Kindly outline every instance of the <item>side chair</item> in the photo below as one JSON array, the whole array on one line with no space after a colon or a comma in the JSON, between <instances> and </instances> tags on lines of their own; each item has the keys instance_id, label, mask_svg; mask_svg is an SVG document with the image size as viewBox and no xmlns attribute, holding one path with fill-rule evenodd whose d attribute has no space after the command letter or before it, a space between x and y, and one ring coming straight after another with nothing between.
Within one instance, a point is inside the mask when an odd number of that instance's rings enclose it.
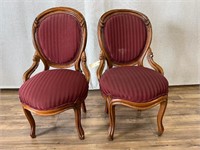
<instances>
[{"instance_id":1,"label":"side chair","mask_svg":"<svg viewBox=\"0 0 200 150\"><path fill-rule=\"evenodd\" d=\"M109 139L113 140L114 133L115 129L115 106L120 105L126 106L140 111L148 109L160 104L160 108L158 112L157 117L158 135L162 135L164 128L162 122L163 117L165 112L168 100L168 81L164 76L163 70L153 59L153 54L152 50L150 46L152 37L152 27L148 17L141 13L133 10L123 9L115 9L107 12L103 14L99 20L98 27L98 37L99 43L101 50L99 60L100 58L100 64L97 70L97 75L99 82L101 92L103 97L106 101L106 105L105 109L108 113L110 122L109 131ZM143 61L146 55L149 63L152 68L148 68L143 65ZM106 61L107 69L104 69L105 63Z\"/></svg>"},{"instance_id":2,"label":"side chair","mask_svg":"<svg viewBox=\"0 0 200 150\"><path fill-rule=\"evenodd\" d=\"M23 78L24 82L19 91L19 98L24 112L30 124L31 130L30 135L32 138L36 138L35 130L36 126L32 113L43 116L55 115L63 112L69 109L73 109L75 114L75 122L80 140L84 139L84 131L81 124L81 106L84 112L86 112L85 100L88 93L88 85L90 77L90 74L86 64L86 56L85 49L87 38L87 32L86 21L81 13L74 9L66 7L55 7L47 10L38 15L35 20L32 27L32 32L33 42L35 49L35 53L33 57L33 65L24 73ZM38 67L40 60L43 62L45 70L31 77L32 74Z\"/></svg>"}]
</instances>

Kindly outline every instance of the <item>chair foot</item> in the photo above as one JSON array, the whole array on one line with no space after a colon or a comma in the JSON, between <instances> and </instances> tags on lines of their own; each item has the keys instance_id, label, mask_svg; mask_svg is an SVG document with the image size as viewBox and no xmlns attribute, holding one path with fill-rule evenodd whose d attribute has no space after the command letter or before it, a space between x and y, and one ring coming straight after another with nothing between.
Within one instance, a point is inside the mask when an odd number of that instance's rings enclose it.
<instances>
[{"instance_id":1,"label":"chair foot","mask_svg":"<svg viewBox=\"0 0 200 150\"><path fill-rule=\"evenodd\" d=\"M114 138L112 137L114 137L114 133L113 128L112 130L110 126L109 128L109 132L108 139L109 141L113 141Z\"/></svg>"},{"instance_id":2,"label":"chair foot","mask_svg":"<svg viewBox=\"0 0 200 150\"><path fill-rule=\"evenodd\" d=\"M84 131L81 124L81 106L76 107L74 108L75 116L75 122L79 137L81 140L85 139L84 132Z\"/></svg>"},{"instance_id":3,"label":"chair foot","mask_svg":"<svg viewBox=\"0 0 200 150\"><path fill-rule=\"evenodd\" d=\"M36 138L36 135L34 134L30 134L31 138Z\"/></svg>"},{"instance_id":4,"label":"chair foot","mask_svg":"<svg viewBox=\"0 0 200 150\"><path fill-rule=\"evenodd\" d=\"M113 141L113 136L109 135L108 138L109 141Z\"/></svg>"},{"instance_id":5,"label":"chair foot","mask_svg":"<svg viewBox=\"0 0 200 150\"><path fill-rule=\"evenodd\" d=\"M28 120L31 127L30 135L32 138L36 138L35 131L35 121L30 111L24 108L23 109L23 110L27 119Z\"/></svg>"},{"instance_id":6,"label":"chair foot","mask_svg":"<svg viewBox=\"0 0 200 150\"><path fill-rule=\"evenodd\" d=\"M162 135L164 131L164 127L162 122L163 118L167 105L167 101L167 100L160 103L160 107L157 117L158 132L158 136L161 136Z\"/></svg>"}]
</instances>

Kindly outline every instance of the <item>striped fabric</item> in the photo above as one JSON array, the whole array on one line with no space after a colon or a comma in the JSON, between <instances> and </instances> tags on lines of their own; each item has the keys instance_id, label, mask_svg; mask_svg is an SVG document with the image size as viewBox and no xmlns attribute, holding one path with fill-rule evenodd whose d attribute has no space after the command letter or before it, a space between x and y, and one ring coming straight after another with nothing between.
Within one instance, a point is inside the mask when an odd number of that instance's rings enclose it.
<instances>
[{"instance_id":1,"label":"striped fabric","mask_svg":"<svg viewBox=\"0 0 200 150\"><path fill-rule=\"evenodd\" d=\"M155 99L168 93L168 82L163 75L151 69L146 68L142 67L135 66L133 67L119 67L110 69L105 72L102 76L100 80L100 86L101 90L105 95L110 96L114 99L123 99L134 102L141 103L147 102Z\"/></svg>"},{"instance_id":2,"label":"striped fabric","mask_svg":"<svg viewBox=\"0 0 200 150\"><path fill-rule=\"evenodd\" d=\"M141 53L142 52L146 42L147 34L146 27L144 23L141 19L136 16L135 16L128 14L116 14L118 15L114 15L110 18L109 18L105 24L105 27L103 32L105 37L105 43L106 50L112 61L116 63L126 63L132 61L138 57Z\"/></svg>"},{"instance_id":3,"label":"striped fabric","mask_svg":"<svg viewBox=\"0 0 200 150\"><path fill-rule=\"evenodd\" d=\"M49 61L54 63L63 64L73 61L77 55L78 54L81 41L81 28L77 20L72 15L61 13L57 13L59 14L54 14L49 16L43 20L39 26L37 33L36 33L38 40L40 46L43 54Z\"/></svg>"},{"instance_id":4,"label":"striped fabric","mask_svg":"<svg viewBox=\"0 0 200 150\"><path fill-rule=\"evenodd\" d=\"M19 90L19 97L21 102L31 107L32 108L39 110L50 110L54 109L70 104L72 104L77 100L83 101L86 97L88 92L88 84L83 74L77 71L75 71L64 69L55 69L57 70L52 70L44 71L34 76L28 80L23 84Z\"/></svg>"}]
</instances>

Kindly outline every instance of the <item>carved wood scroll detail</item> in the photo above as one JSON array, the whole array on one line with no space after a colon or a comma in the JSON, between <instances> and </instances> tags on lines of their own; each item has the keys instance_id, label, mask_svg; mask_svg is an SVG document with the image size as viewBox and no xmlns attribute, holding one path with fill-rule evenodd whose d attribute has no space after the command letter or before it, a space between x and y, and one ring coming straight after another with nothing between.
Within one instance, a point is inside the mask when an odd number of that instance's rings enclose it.
<instances>
[{"instance_id":1,"label":"carved wood scroll detail","mask_svg":"<svg viewBox=\"0 0 200 150\"><path fill-rule=\"evenodd\" d=\"M101 51L100 54L99 58L100 62L100 64L98 68L96 73L97 75L98 80L100 80L102 73L104 69L105 63L105 57L103 53L103 51Z\"/></svg>"},{"instance_id":2,"label":"carved wood scroll detail","mask_svg":"<svg viewBox=\"0 0 200 150\"><path fill-rule=\"evenodd\" d=\"M150 25L150 21L146 16L144 17L143 15L142 19L146 26L150 26L151 24Z\"/></svg>"},{"instance_id":3,"label":"carved wood scroll detail","mask_svg":"<svg viewBox=\"0 0 200 150\"><path fill-rule=\"evenodd\" d=\"M33 57L33 62L31 67L25 72L23 76L23 80L24 82L28 80L32 74L38 67L39 66L40 58L37 54L36 52Z\"/></svg>"},{"instance_id":4,"label":"carved wood scroll detail","mask_svg":"<svg viewBox=\"0 0 200 150\"><path fill-rule=\"evenodd\" d=\"M84 52L83 50L81 57L81 65L87 81L88 83L90 79L90 73L87 66L86 61L87 61L86 56L85 50Z\"/></svg>"},{"instance_id":5,"label":"carved wood scroll detail","mask_svg":"<svg viewBox=\"0 0 200 150\"><path fill-rule=\"evenodd\" d=\"M157 64L153 59L153 53L151 49L152 48L149 48L147 54L147 59L151 67L156 71L164 75L164 73L162 67Z\"/></svg>"},{"instance_id":6,"label":"carved wood scroll detail","mask_svg":"<svg viewBox=\"0 0 200 150\"><path fill-rule=\"evenodd\" d=\"M35 18L33 25L34 28L37 28L38 26L38 18Z\"/></svg>"},{"instance_id":7,"label":"carved wood scroll detail","mask_svg":"<svg viewBox=\"0 0 200 150\"><path fill-rule=\"evenodd\" d=\"M83 18L80 22L80 26L83 27L85 24L85 20Z\"/></svg>"},{"instance_id":8,"label":"carved wood scroll detail","mask_svg":"<svg viewBox=\"0 0 200 150\"><path fill-rule=\"evenodd\" d=\"M105 23L101 18L99 21L99 25L102 29L104 27Z\"/></svg>"}]
</instances>

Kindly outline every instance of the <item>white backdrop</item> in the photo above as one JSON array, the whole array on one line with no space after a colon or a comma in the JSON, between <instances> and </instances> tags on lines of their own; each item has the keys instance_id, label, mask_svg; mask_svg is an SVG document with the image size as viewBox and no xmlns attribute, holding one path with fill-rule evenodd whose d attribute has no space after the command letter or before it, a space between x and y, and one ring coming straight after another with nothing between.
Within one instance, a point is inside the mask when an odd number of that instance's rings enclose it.
<instances>
[{"instance_id":1,"label":"white backdrop","mask_svg":"<svg viewBox=\"0 0 200 150\"><path fill-rule=\"evenodd\" d=\"M88 65L98 60L98 57L100 49L98 45L97 36L97 25L99 17L106 11L116 8L124 8L137 10L147 15L152 23L153 29L153 35L152 46L154 53L154 59L164 68L165 74L171 85L200 84L200 60L198 59L200 55L200 39L199 41L200 33L200 0L111 0L42 0L0 0L0 88L18 88L22 83L22 76L25 70L27 70L32 63L32 57L34 53L34 49L32 44L31 31L33 21L38 14L51 7L60 6L65 6L74 8L81 12L85 17L88 29L88 40L86 50L88 61ZM96 68L89 68L91 73L90 89L98 89L98 82L96 76ZM42 63L39 70L43 69Z\"/></svg>"}]
</instances>

